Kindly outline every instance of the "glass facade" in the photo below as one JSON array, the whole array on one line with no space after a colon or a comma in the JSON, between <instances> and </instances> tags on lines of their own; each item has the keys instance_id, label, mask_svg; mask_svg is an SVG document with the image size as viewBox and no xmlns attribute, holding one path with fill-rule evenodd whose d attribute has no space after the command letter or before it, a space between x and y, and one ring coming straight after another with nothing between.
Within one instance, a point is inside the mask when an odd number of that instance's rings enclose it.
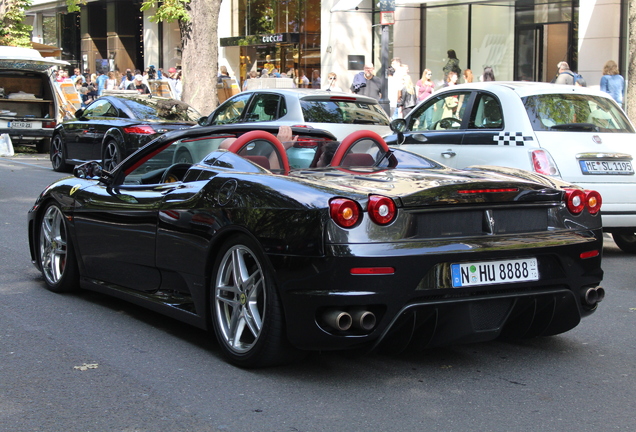
<instances>
[{"instance_id":1,"label":"glass facade","mask_svg":"<svg viewBox=\"0 0 636 432\"><path fill-rule=\"evenodd\" d=\"M463 70L470 68L476 81L480 78L485 67L491 67L497 80L514 80L551 81L556 73L556 66L559 61L568 61L572 69L577 69L577 35L578 1L518 0L439 6L422 6L422 59L421 70L427 68L433 70L433 80L439 84L443 84L444 74L443 69L448 60L447 50L453 49L460 61L459 66ZM463 76L458 82L464 82Z\"/></svg>"},{"instance_id":2,"label":"glass facade","mask_svg":"<svg viewBox=\"0 0 636 432\"><path fill-rule=\"evenodd\" d=\"M233 37L221 41L223 46L231 46L237 44L241 47L241 78L243 79L248 71L277 68L281 72L286 72L298 79L304 75L311 81L313 70L320 71L320 44L321 2L306 0L237 0L235 11L238 15L237 25L233 30Z\"/></svg>"}]
</instances>

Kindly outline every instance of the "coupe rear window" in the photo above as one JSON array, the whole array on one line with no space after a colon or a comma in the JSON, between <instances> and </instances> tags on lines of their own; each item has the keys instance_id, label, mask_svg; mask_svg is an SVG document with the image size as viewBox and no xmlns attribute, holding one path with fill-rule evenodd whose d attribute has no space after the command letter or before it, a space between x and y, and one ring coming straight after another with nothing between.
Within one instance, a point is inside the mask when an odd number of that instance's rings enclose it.
<instances>
[{"instance_id":1,"label":"coupe rear window","mask_svg":"<svg viewBox=\"0 0 636 432\"><path fill-rule=\"evenodd\" d=\"M136 119L176 121L183 122L189 122L196 123L200 115L197 111L186 103L172 99L165 99L140 97L133 99L125 99L124 103L133 113Z\"/></svg>"},{"instance_id":2,"label":"coupe rear window","mask_svg":"<svg viewBox=\"0 0 636 432\"><path fill-rule=\"evenodd\" d=\"M388 125L390 121L380 106L376 103L368 103L356 101L311 100L301 100L300 102L305 122L326 123L382 125Z\"/></svg>"},{"instance_id":3,"label":"coupe rear window","mask_svg":"<svg viewBox=\"0 0 636 432\"><path fill-rule=\"evenodd\" d=\"M624 114L616 105L606 98L591 95L577 94L543 94L523 98L525 108L535 131L583 131L631 133L635 132Z\"/></svg>"}]
</instances>

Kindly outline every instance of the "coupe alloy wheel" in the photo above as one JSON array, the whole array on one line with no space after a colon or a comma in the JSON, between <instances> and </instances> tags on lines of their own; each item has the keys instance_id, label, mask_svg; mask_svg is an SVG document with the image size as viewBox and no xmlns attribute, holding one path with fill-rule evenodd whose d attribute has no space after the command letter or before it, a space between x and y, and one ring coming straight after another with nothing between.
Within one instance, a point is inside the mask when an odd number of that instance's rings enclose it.
<instances>
[{"instance_id":1,"label":"coupe alloy wheel","mask_svg":"<svg viewBox=\"0 0 636 432\"><path fill-rule=\"evenodd\" d=\"M103 153L103 168L107 171L111 172L122 160L119 148L115 141L109 141L106 146Z\"/></svg>"}]
</instances>

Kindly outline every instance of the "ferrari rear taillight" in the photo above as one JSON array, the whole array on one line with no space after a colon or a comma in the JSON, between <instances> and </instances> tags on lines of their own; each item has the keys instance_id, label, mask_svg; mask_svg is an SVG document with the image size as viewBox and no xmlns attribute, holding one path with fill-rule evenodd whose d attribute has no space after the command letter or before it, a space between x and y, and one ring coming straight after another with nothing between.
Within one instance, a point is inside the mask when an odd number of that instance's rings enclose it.
<instances>
[{"instance_id":1,"label":"ferrari rear taillight","mask_svg":"<svg viewBox=\"0 0 636 432\"><path fill-rule=\"evenodd\" d=\"M123 129L125 133L130 134L139 134L143 135L150 134L154 134L157 132L149 125L136 125L134 126L130 126Z\"/></svg>"},{"instance_id":2,"label":"ferrari rear taillight","mask_svg":"<svg viewBox=\"0 0 636 432\"><path fill-rule=\"evenodd\" d=\"M566 205L568 209L571 213L576 215L581 213L585 207L585 194L583 190L577 189L565 189L566 192L565 197L566 201Z\"/></svg>"},{"instance_id":3,"label":"ferrari rear taillight","mask_svg":"<svg viewBox=\"0 0 636 432\"><path fill-rule=\"evenodd\" d=\"M549 153L544 150L533 150L531 153L532 164L534 171L540 174L548 175L552 176L559 175L559 172L552 158Z\"/></svg>"},{"instance_id":4,"label":"ferrari rear taillight","mask_svg":"<svg viewBox=\"0 0 636 432\"><path fill-rule=\"evenodd\" d=\"M378 195L372 195L369 197L368 210L368 214L372 221L379 225L386 225L393 221L396 215L396 205L390 198Z\"/></svg>"},{"instance_id":5,"label":"ferrari rear taillight","mask_svg":"<svg viewBox=\"0 0 636 432\"><path fill-rule=\"evenodd\" d=\"M329 204L330 208L330 215L333 221L338 225L344 228L349 228L357 224L361 214L359 204L353 200L342 198L336 198L331 200Z\"/></svg>"},{"instance_id":6,"label":"ferrari rear taillight","mask_svg":"<svg viewBox=\"0 0 636 432\"><path fill-rule=\"evenodd\" d=\"M570 188L565 188L566 193L565 197L566 205L569 211L573 214L579 214L586 208L591 215L595 215L600 211L602 204L602 198L599 192L591 190L585 190Z\"/></svg>"},{"instance_id":7,"label":"ferrari rear taillight","mask_svg":"<svg viewBox=\"0 0 636 432\"><path fill-rule=\"evenodd\" d=\"M602 198L599 192L592 190L585 190L585 203L589 213L593 215L597 214L600 211L602 203Z\"/></svg>"}]
</instances>

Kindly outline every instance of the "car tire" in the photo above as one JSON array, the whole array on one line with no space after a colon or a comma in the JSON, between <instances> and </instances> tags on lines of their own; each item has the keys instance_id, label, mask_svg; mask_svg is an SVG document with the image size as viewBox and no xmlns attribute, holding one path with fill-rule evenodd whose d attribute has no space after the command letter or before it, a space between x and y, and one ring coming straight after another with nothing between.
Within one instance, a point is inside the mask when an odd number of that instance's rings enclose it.
<instances>
[{"instance_id":1,"label":"car tire","mask_svg":"<svg viewBox=\"0 0 636 432\"><path fill-rule=\"evenodd\" d=\"M612 236L617 246L623 251L627 253L636 253L636 228L634 229L627 229L612 233Z\"/></svg>"},{"instance_id":2,"label":"car tire","mask_svg":"<svg viewBox=\"0 0 636 432\"><path fill-rule=\"evenodd\" d=\"M45 153L45 154L50 152L51 144L51 139L49 138L44 138L42 139L37 141L36 144L36 149L38 153Z\"/></svg>"},{"instance_id":3,"label":"car tire","mask_svg":"<svg viewBox=\"0 0 636 432\"><path fill-rule=\"evenodd\" d=\"M37 237L37 259L47 287L51 291L59 293L73 291L79 286L79 272L74 250L63 213L58 204L52 203L45 207L39 222Z\"/></svg>"},{"instance_id":4,"label":"car tire","mask_svg":"<svg viewBox=\"0 0 636 432\"><path fill-rule=\"evenodd\" d=\"M174 160L174 163L187 163L191 164L193 163L193 159L189 151L185 150L180 150L177 154Z\"/></svg>"},{"instance_id":5,"label":"car tire","mask_svg":"<svg viewBox=\"0 0 636 432\"><path fill-rule=\"evenodd\" d=\"M217 256L211 280L210 298L211 304L210 308L214 330L223 354L235 365L248 368L269 366L288 362L294 359L294 350L287 340L282 307L275 284L267 265L265 257L256 243L245 235L240 234L225 243ZM243 275L234 275L234 269L240 269Z\"/></svg>"},{"instance_id":6,"label":"car tire","mask_svg":"<svg viewBox=\"0 0 636 432\"><path fill-rule=\"evenodd\" d=\"M64 143L60 135L55 135L52 139L50 150L50 158L52 165L53 170L57 172L70 172L72 169L72 165L66 163L66 151Z\"/></svg>"},{"instance_id":7,"label":"car tire","mask_svg":"<svg viewBox=\"0 0 636 432\"><path fill-rule=\"evenodd\" d=\"M112 172L115 167L122 161L122 156L121 151L116 141L112 140L108 140L105 145L102 152L102 161L103 169L107 171Z\"/></svg>"}]
</instances>

